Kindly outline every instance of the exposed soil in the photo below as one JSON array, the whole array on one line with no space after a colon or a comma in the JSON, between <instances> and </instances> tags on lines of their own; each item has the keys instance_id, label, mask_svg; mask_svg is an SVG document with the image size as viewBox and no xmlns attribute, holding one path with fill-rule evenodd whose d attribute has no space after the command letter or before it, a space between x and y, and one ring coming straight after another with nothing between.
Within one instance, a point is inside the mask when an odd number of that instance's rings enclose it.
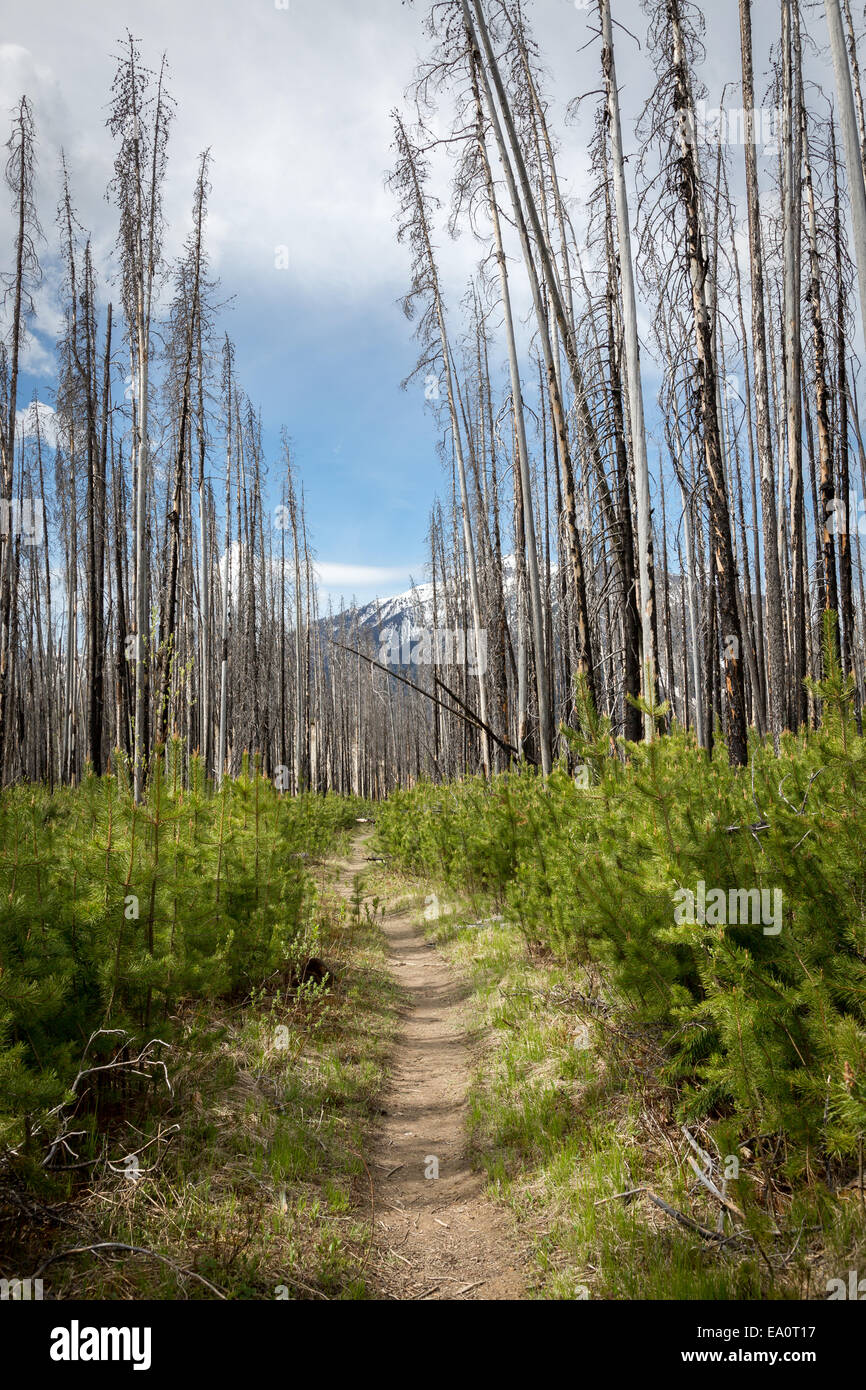
<instances>
[{"instance_id":1,"label":"exposed soil","mask_svg":"<svg viewBox=\"0 0 866 1390\"><path fill-rule=\"evenodd\" d=\"M381 925L388 943L389 964L406 1000L402 1024L394 1045L388 1085L382 1099L383 1115L368 1161L374 1189L374 1236L368 1278L381 1298L497 1300L526 1298L525 1259L508 1215L484 1195L482 1175L471 1170L466 1151L466 1109L472 1059L462 1010L469 990L435 947L426 942L416 911L389 910L387 903ZM338 891L349 897L355 875L369 869L369 834L358 836L349 859L338 863Z\"/></svg>"}]
</instances>

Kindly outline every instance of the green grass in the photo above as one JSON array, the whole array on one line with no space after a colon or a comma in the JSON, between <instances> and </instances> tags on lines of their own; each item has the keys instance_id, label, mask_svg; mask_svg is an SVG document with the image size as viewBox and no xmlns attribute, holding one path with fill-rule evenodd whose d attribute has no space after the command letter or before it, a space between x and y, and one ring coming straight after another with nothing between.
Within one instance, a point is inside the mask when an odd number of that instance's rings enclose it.
<instances>
[{"instance_id":1,"label":"green grass","mask_svg":"<svg viewBox=\"0 0 866 1390\"><path fill-rule=\"evenodd\" d=\"M54 1127L47 1113L59 1104L73 1105L70 1087L83 1064L109 1063L117 1052L119 1033L99 1030L126 1030L132 1048L155 1036L171 1042L174 1014L191 1001L231 1001L248 995L264 980L287 974L315 948L310 866L334 844L340 850L362 804L355 798L279 795L271 782L249 767L217 792L206 784L195 759L189 787L176 775L176 758L167 771L160 760L143 804L136 805L122 776L88 777L79 788L17 785L0 792L0 1146L36 1153L51 1141ZM112 1072L90 1075L88 1110L111 1108L119 1099ZM76 1110L84 1124L90 1123L80 1102Z\"/></svg>"},{"instance_id":2,"label":"green grass","mask_svg":"<svg viewBox=\"0 0 866 1390\"><path fill-rule=\"evenodd\" d=\"M866 744L852 717L852 685L829 656L827 678L816 687L823 723L780 744L750 734L748 768L732 768L721 741L710 758L680 727L644 746L619 740L578 691L579 730L563 729L569 749L546 780L527 767L441 786L423 783L393 795L377 814L378 844L392 866L412 875L426 902L451 895L473 921L496 914L501 923L480 931L438 921L475 980L479 1026L490 1025L495 1043L482 1067L473 1121L479 1157L500 1189L521 1211L540 1201L540 1251L554 1289L565 1276L608 1297L827 1296L827 1282L861 1266L866 1228L866 875ZM569 1031L588 1026L592 1046L576 1059Z\"/></svg>"},{"instance_id":3,"label":"green grass","mask_svg":"<svg viewBox=\"0 0 866 1390\"><path fill-rule=\"evenodd\" d=\"M431 888L436 890L441 916L425 923L427 937L443 949L471 984L470 1014L477 1059L470 1099L470 1141L474 1164L486 1172L490 1196L510 1209L535 1252L534 1296L543 1299L777 1299L827 1296L827 1281L866 1261L865 1225L858 1196L830 1199L825 1192L802 1187L796 1192L765 1173L754 1152L742 1146L739 1180L728 1184L727 1196L744 1210L745 1220L725 1218L725 1242L710 1241L684 1228L641 1193L627 1201L615 1195L644 1187L705 1229L716 1230L721 1206L700 1185L686 1162L689 1148L676 1117L677 1090L664 1076L664 1058L653 1030L636 1027L629 1012L602 1014L584 1002L601 996L599 968L566 963L548 951L529 948L520 928L502 921L474 927L496 913L498 904L482 892L463 897L445 884L403 877L397 881L414 895L420 922ZM707 1131L690 1131L711 1145Z\"/></svg>"},{"instance_id":4,"label":"green grass","mask_svg":"<svg viewBox=\"0 0 866 1390\"><path fill-rule=\"evenodd\" d=\"M219 1292L232 1299L368 1298L366 1267L371 1238L369 1180L364 1155L396 1023L397 994L385 966L383 940L375 908L360 892L358 913L332 889L330 871L322 867L312 891L306 950L320 954L337 977L333 990L311 983L295 989L278 979L261 986L243 1001L184 1002L172 1017L172 1047L166 1058L173 1093L157 1085L103 1122L92 1138L99 1158L87 1172L6 1174L26 1183L34 1220L23 1225L0 1217L0 1258L4 1272L31 1271L51 1256L96 1241L117 1241L153 1252L150 1256L116 1252L64 1255L44 1268L46 1298L215 1298ZM132 1182L123 1168L123 1155L156 1138L141 1156L142 1176Z\"/></svg>"}]
</instances>

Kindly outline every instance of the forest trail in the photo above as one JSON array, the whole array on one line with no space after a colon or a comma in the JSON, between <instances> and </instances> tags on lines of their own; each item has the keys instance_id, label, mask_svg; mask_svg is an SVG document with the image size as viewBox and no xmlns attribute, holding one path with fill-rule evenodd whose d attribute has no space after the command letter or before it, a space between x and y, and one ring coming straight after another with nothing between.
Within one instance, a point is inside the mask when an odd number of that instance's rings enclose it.
<instances>
[{"instance_id":1,"label":"forest trail","mask_svg":"<svg viewBox=\"0 0 866 1390\"><path fill-rule=\"evenodd\" d=\"M469 990L433 945L425 941L415 910L390 910L387 904L380 923L387 942L390 967L405 999L401 1026L394 1045L387 1084L381 1100L383 1115L368 1158L374 1193L374 1231L369 1279L379 1298L413 1299L510 1300L526 1298L523 1258L506 1213L485 1196L483 1175L472 1171L466 1152L466 1113L472 1060L462 1010ZM357 835L349 859L335 862L337 893L350 898L355 876L369 870L370 832ZM438 1179L424 1175L435 1167L430 1160L438 1161Z\"/></svg>"}]
</instances>

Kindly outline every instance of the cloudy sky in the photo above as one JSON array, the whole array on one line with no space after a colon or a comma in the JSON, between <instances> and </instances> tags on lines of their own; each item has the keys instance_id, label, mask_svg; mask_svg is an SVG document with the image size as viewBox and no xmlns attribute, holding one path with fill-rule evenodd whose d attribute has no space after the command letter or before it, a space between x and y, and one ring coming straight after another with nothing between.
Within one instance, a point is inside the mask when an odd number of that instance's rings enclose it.
<instances>
[{"instance_id":1,"label":"cloudy sky","mask_svg":"<svg viewBox=\"0 0 866 1390\"><path fill-rule=\"evenodd\" d=\"M58 329L55 221L60 146L66 149L80 220L92 233L105 280L115 236L115 211L105 198L114 152L104 125L118 39L130 28L152 67L166 51L178 114L172 131L166 192L167 254L177 253L188 230L198 152L210 146L213 160L208 239L214 269L233 302L220 321L236 343L238 378L262 414L270 457L276 462L280 425L287 426L305 489L310 524L327 591L367 599L424 578L428 516L434 494L446 484L436 451L437 429L421 381L402 393L399 382L415 367L416 346L397 302L407 285L408 256L395 240L393 200L383 183L392 159L390 118L427 46L422 26L428 5L386 0L157 0L30 0L27 5L3 0L0 106L5 114L25 91L35 106L40 152L40 211L48 242L42 253L47 272L21 398L53 399L53 344ZM579 224L589 123L565 125L566 102L598 88L598 49L587 0L536 0L526 6L547 63L553 125L562 146L560 172ZM618 62L628 139L654 78L646 53L646 21L638 0L617 0ZM707 59L702 72L711 103L739 76L737 0L707 0ZM443 227L438 237L447 302L454 316L480 251L469 233L451 243ZM755 0L756 88L763 91L778 8L777 0ZM6 205L0 211L0 264L10 264L11 225ZM825 46L822 5L808 19L816 38ZM275 268L275 248L288 247L288 269Z\"/></svg>"}]
</instances>

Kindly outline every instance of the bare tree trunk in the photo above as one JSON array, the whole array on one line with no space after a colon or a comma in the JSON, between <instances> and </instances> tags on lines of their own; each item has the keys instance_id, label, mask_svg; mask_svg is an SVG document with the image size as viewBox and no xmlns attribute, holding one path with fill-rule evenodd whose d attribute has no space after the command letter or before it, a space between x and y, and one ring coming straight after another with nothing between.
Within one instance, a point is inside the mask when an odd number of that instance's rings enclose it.
<instances>
[{"instance_id":1,"label":"bare tree trunk","mask_svg":"<svg viewBox=\"0 0 866 1390\"><path fill-rule=\"evenodd\" d=\"M493 225L508 354L512 404L519 469L529 586L531 620L535 655L536 688L539 714L539 740L543 774L546 778L551 772L551 750L552 738L546 670L543 611L540 587L529 459L521 385L511 306L506 259L502 241L500 218L484 137L480 93L478 87L477 52L473 48L470 53L476 109L478 144L483 163L491 217Z\"/></svg>"},{"instance_id":2,"label":"bare tree trunk","mask_svg":"<svg viewBox=\"0 0 866 1390\"><path fill-rule=\"evenodd\" d=\"M231 470L232 460L232 349L226 336L223 359L223 382L226 404L226 473L225 496L225 547L224 564L225 568L222 591L221 655L220 672L220 709L216 771L218 786L221 787L226 770L229 632L229 613L231 574Z\"/></svg>"},{"instance_id":3,"label":"bare tree trunk","mask_svg":"<svg viewBox=\"0 0 866 1390\"><path fill-rule=\"evenodd\" d=\"M725 651L728 753L732 765L743 765L747 760L747 746L743 671L741 663L742 638L736 589L737 579L735 571L718 414L718 392L715 353L715 332L707 300L708 257L701 228L698 179L694 141L695 123L680 18L679 0L667 0L674 39L673 64L676 84L675 107L682 168L681 192L686 216L686 240L691 282L705 459L715 575L719 590L719 604Z\"/></svg>"},{"instance_id":4,"label":"bare tree trunk","mask_svg":"<svg viewBox=\"0 0 866 1390\"><path fill-rule=\"evenodd\" d=\"M839 0L825 0L825 8L836 83L840 123L842 128L854 240L854 259L857 268L863 329L866 337L866 194L849 65L839 4Z\"/></svg>"},{"instance_id":5,"label":"bare tree trunk","mask_svg":"<svg viewBox=\"0 0 866 1390\"><path fill-rule=\"evenodd\" d=\"M623 310L623 333L628 389L628 406L635 481L642 643L643 647L642 690L645 702L652 706L656 697L656 678L654 666L653 615L649 558L651 539L650 491L637 324L637 312L618 90L617 85L610 0L600 0L602 27L602 65L605 76L610 134ZM653 719L644 714L644 739L651 742L654 732Z\"/></svg>"}]
</instances>

